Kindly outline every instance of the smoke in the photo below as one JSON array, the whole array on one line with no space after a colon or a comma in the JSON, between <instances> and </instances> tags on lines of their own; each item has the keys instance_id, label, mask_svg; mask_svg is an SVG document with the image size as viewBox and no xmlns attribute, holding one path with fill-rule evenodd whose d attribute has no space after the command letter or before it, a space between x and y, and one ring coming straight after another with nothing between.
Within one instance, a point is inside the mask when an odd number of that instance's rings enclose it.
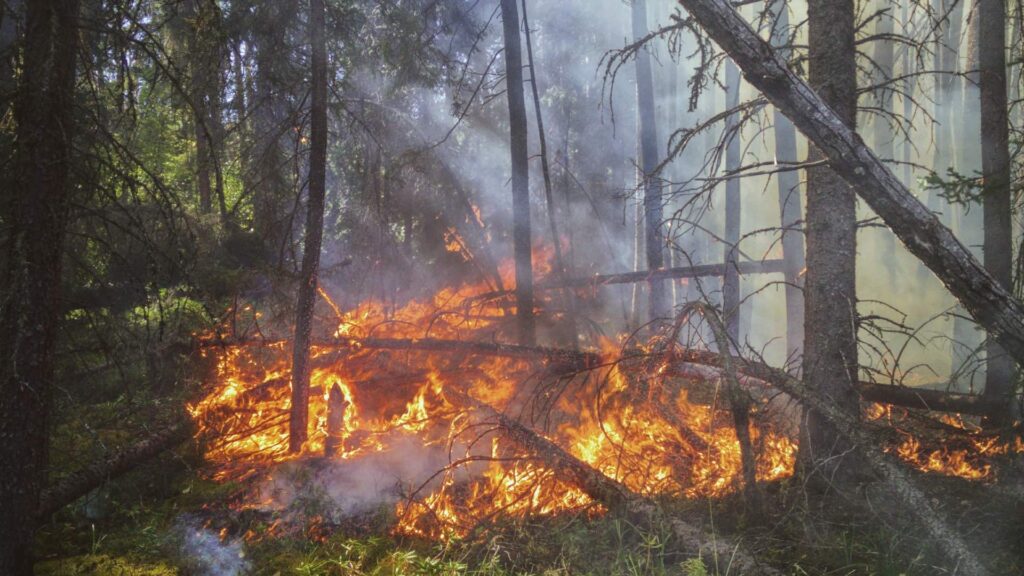
<instances>
[{"instance_id":1,"label":"smoke","mask_svg":"<svg viewBox=\"0 0 1024 576\"><path fill-rule=\"evenodd\" d=\"M258 489L257 499L270 509L282 512L287 517L291 512L303 518L312 510L331 522L393 508L394 504L413 491L422 487L428 491L440 482L440 475L436 473L448 464L448 452L443 446L425 446L418 439L407 437L388 442L386 450L363 455L351 460L324 460L282 464ZM468 474L472 471L462 470L460 474Z\"/></svg>"},{"instance_id":2,"label":"smoke","mask_svg":"<svg viewBox=\"0 0 1024 576\"><path fill-rule=\"evenodd\" d=\"M222 538L212 531L202 526L198 519L190 515L183 515L177 522L174 530L182 565L186 573L198 576L238 576L249 573L251 566L246 556L243 541L238 538Z\"/></svg>"}]
</instances>

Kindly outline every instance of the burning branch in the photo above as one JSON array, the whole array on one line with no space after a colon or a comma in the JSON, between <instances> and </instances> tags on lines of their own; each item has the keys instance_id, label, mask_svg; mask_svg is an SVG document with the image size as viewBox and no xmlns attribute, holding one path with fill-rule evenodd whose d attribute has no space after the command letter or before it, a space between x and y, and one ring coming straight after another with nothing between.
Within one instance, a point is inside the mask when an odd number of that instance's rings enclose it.
<instances>
[{"instance_id":1,"label":"burning branch","mask_svg":"<svg viewBox=\"0 0 1024 576\"><path fill-rule=\"evenodd\" d=\"M749 416L752 403L749 394L744 391L739 382L730 349L730 342L724 325L716 312L703 302L691 302L682 308L677 317L668 345L672 350L678 339L678 334L683 324L693 312L698 312L707 320L711 328L718 348L722 353L722 368L728 387L728 395L736 434L740 449L744 484L744 498L748 509L755 517L763 516L763 502L757 482L756 473L756 458L750 436L750 420Z\"/></svg>"},{"instance_id":2,"label":"burning branch","mask_svg":"<svg viewBox=\"0 0 1024 576\"><path fill-rule=\"evenodd\" d=\"M487 419L495 422L507 438L542 460L564 478L589 496L609 509L623 511L640 523L650 525L657 517L657 505L650 500L631 491L621 483L605 475L564 450L556 444L494 408L459 391L446 389L445 396L454 404L469 407L482 413ZM731 564L742 574L773 576L779 572L763 565L745 551L721 536L711 536L698 528L677 518L669 518L674 534L688 547L699 552L702 557L731 558Z\"/></svg>"}]
</instances>

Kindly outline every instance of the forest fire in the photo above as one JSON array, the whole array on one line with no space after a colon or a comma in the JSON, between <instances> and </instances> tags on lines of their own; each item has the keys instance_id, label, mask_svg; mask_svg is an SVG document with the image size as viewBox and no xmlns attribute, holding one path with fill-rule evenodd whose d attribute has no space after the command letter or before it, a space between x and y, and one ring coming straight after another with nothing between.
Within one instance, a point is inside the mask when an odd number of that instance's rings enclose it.
<instances>
[{"instance_id":1,"label":"forest fire","mask_svg":"<svg viewBox=\"0 0 1024 576\"><path fill-rule=\"evenodd\" d=\"M455 351L383 350L360 346L360 338L443 338L464 342L492 339L515 309L503 300L478 301L473 298L491 289L485 284L442 289L429 300L416 300L392 311L379 301L370 300L338 317L334 337L338 343L321 342L311 350L312 365L309 440L300 456L288 453L288 425L290 346L287 341L255 342L204 348L216 364L216 376L210 394L189 409L198 426L215 479L243 479L261 471L261 467L303 456L323 454L327 428L329 390L336 384L345 398L341 448L335 459L353 462L405 442L445 450L450 456L434 482L424 486L404 486L409 491L397 505L399 532L435 537L463 534L479 521L499 515L522 516L601 508L583 491L558 476L545 461L503 435L464 398L513 416L582 462L640 495L720 496L739 488L741 467L740 447L726 411L688 400L686 390L676 386L676 398L668 400L679 421L667 422L660 404L667 391L659 376L649 377L623 363L619 343L604 340L598 366L585 370L563 367L552 361L466 354ZM790 438L762 422L752 434L757 450L757 479L768 481L791 475L796 448ZM503 266L502 275L510 281L510 266Z\"/></svg>"}]
</instances>

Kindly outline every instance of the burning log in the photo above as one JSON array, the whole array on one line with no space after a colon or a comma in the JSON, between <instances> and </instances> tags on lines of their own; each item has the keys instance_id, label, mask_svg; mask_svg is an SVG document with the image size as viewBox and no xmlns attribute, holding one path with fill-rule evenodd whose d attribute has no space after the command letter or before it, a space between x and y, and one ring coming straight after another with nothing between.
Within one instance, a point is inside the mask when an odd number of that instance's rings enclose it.
<instances>
[{"instance_id":1,"label":"burning log","mask_svg":"<svg viewBox=\"0 0 1024 576\"><path fill-rule=\"evenodd\" d=\"M563 349L550 347L431 339L391 339L371 338L340 341L333 345L355 348L371 348L443 352L456 352L526 359L544 359L562 365L571 370L585 370L607 365L610 360L597 352ZM957 393L867 382L860 382L856 386L863 400L925 410L976 415L986 415L1005 407L1005 402L995 398L987 398L980 395ZM696 378L699 374L685 369L686 364L702 365L717 368L724 368L724 355L705 350L675 348L666 364L667 373L672 373L672 366L681 364L675 375ZM776 369L766 364L733 357L739 384L747 386L769 382ZM624 355L620 360L652 357L650 352L640 350ZM324 357L325 363L336 361L337 357Z\"/></svg>"},{"instance_id":2,"label":"burning log","mask_svg":"<svg viewBox=\"0 0 1024 576\"><path fill-rule=\"evenodd\" d=\"M521 423L511 418L485 403L456 390L445 389L445 397L456 404L477 410L499 426L507 438L541 459L561 476L610 510L618 510L626 512L642 523L649 523L653 521L657 506L648 499L629 490L626 486L595 469ZM779 573L775 570L764 566L748 553L719 535L712 536L705 533L702 529L673 517L670 521L675 536L688 547L698 551L702 557L730 558L732 566L742 574L771 576Z\"/></svg>"},{"instance_id":3,"label":"burning log","mask_svg":"<svg viewBox=\"0 0 1024 576\"><path fill-rule=\"evenodd\" d=\"M45 518L105 483L128 472L157 455L182 443L190 437L190 426L184 422L177 422L166 427L153 435L102 460L97 461L62 479L42 493L36 514L38 518Z\"/></svg>"},{"instance_id":4,"label":"burning log","mask_svg":"<svg viewBox=\"0 0 1024 576\"><path fill-rule=\"evenodd\" d=\"M486 404L454 389L446 388L443 393L452 403L480 411L489 419L494 420L501 428L509 439L540 458L558 471L590 497L610 509L620 509L639 497L632 493L622 484L606 476L564 450L553 442L534 432L516 420L512 419Z\"/></svg>"},{"instance_id":5,"label":"burning log","mask_svg":"<svg viewBox=\"0 0 1024 576\"><path fill-rule=\"evenodd\" d=\"M325 456L329 458L334 456L342 449L345 413L345 411L349 404L342 391L339 385L336 382L331 388L329 392L327 404L327 413L326 430L327 436L324 446L324 450Z\"/></svg>"},{"instance_id":6,"label":"burning log","mask_svg":"<svg viewBox=\"0 0 1024 576\"><path fill-rule=\"evenodd\" d=\"M612 360L597 352L512 344L436 339L347 338L316 341L314 345L321 348L334 348L338 350L318 355L311 360L313 367L333 364L348 356L353 350L376 349L473 354L530 360L544 360L563 367L568 371L582 371L608 365ZM974 415L987 415L1004 408L1006 404L1004 400L977 395L860 381L856 386L863 400L911 408L940 412L952 412ZM723 368L722 355L711 351L688 348L675 348L662 366L663 374L698 380L714 379L717 375L705 368ZM775 369L768 365L736 357L732 359L737 363L737 379L742 387L761 386L771 379ZM652 353L640 350L621 356L618 361L652 358ZM276 346L280 341L258 341L259 345ZM230 344L219 341L216 345ZM229 342L239 345L245 342Z\"/></svg>"}]
</instances>

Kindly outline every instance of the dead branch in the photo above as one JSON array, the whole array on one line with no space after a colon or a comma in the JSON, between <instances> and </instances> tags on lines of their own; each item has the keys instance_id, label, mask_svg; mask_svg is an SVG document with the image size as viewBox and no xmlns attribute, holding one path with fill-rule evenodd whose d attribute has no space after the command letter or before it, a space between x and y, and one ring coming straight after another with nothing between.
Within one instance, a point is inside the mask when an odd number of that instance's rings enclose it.
<instances>
[{"instance_id":1,"label":"dead branch","mask_svg":"<svg viewBox=\"0 0 1024 576\"><path fill-rule=\"evenodd\" d=\"M756 517L762 517L764 509L763 501L756 477L756 457L751 440L749 416L752 403L750 396L740 385L732 357L728 352L730 348L730 341L725 327L718 315L710 306L702 302L691 302L682 308L677 317L669 346L674 347L678 339L678 333L682 325L694 310L702 315L709 324L719 350L725 351L722 355L722 371L726 379L730 407L733 417L735 431L740 449L742 472L744 480L744 499L749 513Z\"/></svg>"}]
</instances>

